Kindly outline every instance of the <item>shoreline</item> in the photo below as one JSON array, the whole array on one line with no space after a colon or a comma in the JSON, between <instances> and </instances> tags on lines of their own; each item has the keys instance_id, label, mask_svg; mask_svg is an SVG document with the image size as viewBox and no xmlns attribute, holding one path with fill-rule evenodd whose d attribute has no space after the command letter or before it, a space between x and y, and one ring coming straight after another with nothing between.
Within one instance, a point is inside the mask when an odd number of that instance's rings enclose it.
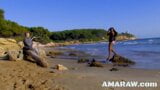
<instances>
[{"instance_id":1,"label":"shoreline","mask_svg":"<svg viewBox=\"0 0 160 90\"><path fill-rule=\"evenodd\" d=\"M104 64L103 63L104 67L89 67L87 63L77 63L77 58L65 58L66 55L62 54L60 54L55 57L53 57L47 56L47 60L49 64L49 68L42 68L33 63L27 61L21 60L23 61L10 61L0 60L0 68L1 68L0 72L1 76L0 81L1 79L0 85L3 90L13 89L20 90L34 89L35 90L129 90L159 90L160 88L160 70L156 70L136 69L125 67L114 66L111 64ZM114 88L112 87L104 88L101 86L103 81L139 81L148 82L148 81L152 82L156 82L158 83L158 87L154 88L137 88L139 87L133 88L126 87L124 88ZM54 68L57 64L60 64L68 68L66 69L68 70L58 70ZM61 51L53 49L47 48L50 50L56 52L62 52L63 50ZM111 71L109 70L113 68L117 68L119 70L115 71ZM65 56L62 59L61 56Z\"/></svg>"},{"instance_id":2,"label":"shoreline","mask_svg":"<svg viewBox=\"0 0 160 90\"><path fill-rule=\"evenodd\" d=\"M108 40L104 40L94 41L89 41L85 42L77 40L72 40L74 41L69 41L55 42L51 42L41 46L50 47L55 47L66 46L70 45L83 44L90 44L104 42L108 42ZM133 40L137 40L137 38L136 37L132 37L128 39L119 39L115 40L119 42L120 41L126 41Z\"/></svg>"}]
</instances>

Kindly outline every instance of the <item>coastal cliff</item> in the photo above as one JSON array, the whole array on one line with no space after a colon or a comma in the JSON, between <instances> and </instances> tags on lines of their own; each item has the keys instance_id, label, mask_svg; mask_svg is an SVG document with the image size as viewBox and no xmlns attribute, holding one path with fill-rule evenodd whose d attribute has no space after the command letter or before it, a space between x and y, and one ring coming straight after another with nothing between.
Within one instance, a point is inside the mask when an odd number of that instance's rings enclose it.
<instances>
[{"instance_id":1,"label":"coastal cliff","mask_svg":"<svg viewBox=\"0 0 160 90\"><path fill-rule=\"evenodd\" d=\"M134 36L130 37L123 35L119 35L117 38L117 40L121 41L126 40L133 40L138 39Z\"/></svg>"}]
</instances>

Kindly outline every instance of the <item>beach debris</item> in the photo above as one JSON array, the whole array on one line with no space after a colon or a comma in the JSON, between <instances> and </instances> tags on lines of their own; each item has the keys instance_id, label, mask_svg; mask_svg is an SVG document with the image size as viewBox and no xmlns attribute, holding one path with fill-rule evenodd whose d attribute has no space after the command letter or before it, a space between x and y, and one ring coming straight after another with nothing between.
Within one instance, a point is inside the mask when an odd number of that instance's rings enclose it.
<instances>
[{"instance_id":1,"label":"beach debris","mask_svg":"<svg viewBox=\"0 0 160 90\"><path fill-rule=\"evenodd\" d=\"M84 63L89 62L89 59L81 58L82 59L78 59L78 63Z\"/></svg>"},{"instance_id":2,"label":"beach debris","mask_svg":"<svg viewBox=\"0 0 160 90\"><path fill-rule=\"evenodd\" d=\"M134 65L135 63L135 62L129 59L119 55L114 55L110 60L111 62L118 65L119 66L123 66L126 67L124 66Z\"/></svg>"},{"instance_id":3,"label":"beach debris","mask_svg":"<svg viewBox=\"0 0 160 90\"><path fill-rule=\"evenodd\" d=\"M110 71L118 71L120 69L115 68L111 68Z\"/></svg>"},{"instance_id":4,"label":"beach debris","mask_svg":"<svg viewBox=\"0 0 160 90\"><path fill-rule=\"evenodd\" d=\"M57 65L56 65L55 69L62 71L64 70L68 70L68 68L63 65L59 64Z\"/></svg>"},{"instance_id":5,"label":"beach debris","mask_svg":"<svg viewBox=\"0 0 160 90\"><path fill-rule=\"evenodd\" d=\"M97 61L94 59L89 63L90 68L91 67L103 67L102 63Z\"/></svg>"}]
</instances>

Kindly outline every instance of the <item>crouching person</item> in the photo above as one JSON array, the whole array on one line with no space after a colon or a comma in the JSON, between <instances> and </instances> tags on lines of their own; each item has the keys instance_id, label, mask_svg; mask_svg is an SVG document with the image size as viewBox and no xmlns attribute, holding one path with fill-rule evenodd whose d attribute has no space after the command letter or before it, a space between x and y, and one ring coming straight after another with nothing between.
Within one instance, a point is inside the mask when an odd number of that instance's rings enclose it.
<instances>
[{"instance_id":1,"label":"crouching person","mask_svg":"<svg viewBox=\"0 0 160 90\"><path fill-rule=\"evenodd\" d=\"M23 49L24 57L25 60L29 60L28 57L32 57L30 58L34 60L34 62L35 62L42 67L48 67L48 64L44 57L41 57L40 52L37 52L39 51L34 48L33 47L33 43L32 39L34 39L30 37L30 33L28 31L26 34L25 32L25 37L23 41L24 45Z\"/></svg>"}]
</instances>

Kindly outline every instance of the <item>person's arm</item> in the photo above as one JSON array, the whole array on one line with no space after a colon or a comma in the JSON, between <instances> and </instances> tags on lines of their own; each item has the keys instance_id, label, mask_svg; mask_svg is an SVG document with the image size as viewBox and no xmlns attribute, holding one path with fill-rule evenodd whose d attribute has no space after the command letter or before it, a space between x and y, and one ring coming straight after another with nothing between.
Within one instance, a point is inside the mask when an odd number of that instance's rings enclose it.
<instances>
[{"instance_id":1,"label":"person's arm","mask_svg":"<svg viewBox=\"0 0 160 90\"><path fill-rule=\"evenodd\" d=\"M110 35L110 30L108 30L107 33L107 35Z\"/></svg>"},{"instance_id":2,"label":"person's arm","mask_svg":"<svg viewBox=\"0 0 160 90\"><path fill-rule=\"evenodd\" d=\"M32 41L38 37L32 37L31 39Z\"/></svg>"}]
</instances>

